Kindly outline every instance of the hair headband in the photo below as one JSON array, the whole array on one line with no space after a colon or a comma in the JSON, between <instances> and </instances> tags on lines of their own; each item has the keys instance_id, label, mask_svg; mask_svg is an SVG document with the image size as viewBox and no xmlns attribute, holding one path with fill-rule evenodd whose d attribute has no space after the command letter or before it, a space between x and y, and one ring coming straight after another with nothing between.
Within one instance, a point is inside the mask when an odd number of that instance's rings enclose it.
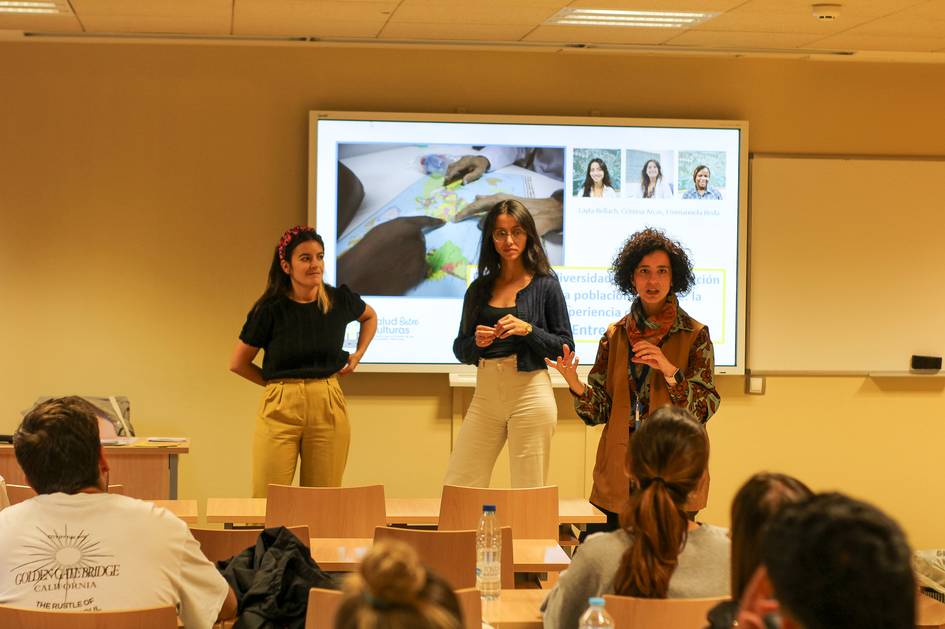
<instances>
[{"instance_id":1,"label":"hair headband","mask_svg":"<svg viewBox=\"0 0 945 629\"><path fill-rule=\"evenodd\" d=\"M278 249L278 253L280 261L285 261L285 250L295 237L302 232L310 232L314 234L315 232L314 228L307 226L298 225L291 228L284 233L279 242Z\"/></svg>"}]
</instances>

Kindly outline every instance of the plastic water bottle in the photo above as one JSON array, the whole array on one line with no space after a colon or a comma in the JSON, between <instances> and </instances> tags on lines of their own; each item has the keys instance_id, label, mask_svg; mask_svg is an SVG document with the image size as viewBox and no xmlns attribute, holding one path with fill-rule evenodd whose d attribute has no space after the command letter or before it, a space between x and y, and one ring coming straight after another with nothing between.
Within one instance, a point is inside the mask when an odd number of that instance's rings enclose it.
<instances>
[{"instance_id":1,"label":"plastic water bottle","mask_svg":"<svg viewBox=\"0 0 945 629\"><path fill-rule=\"evenodd\" d=\"M615 625L612 618L605 609L605 600L600 597L593 597L588 600L589 607L582 616L579 623L579 629L591 629L608 628L613 629Z\"/></svg>"},{"instance_id":2,"label":"plastic water bottle","mask_svg":"<svg viewBox=\"0 0 945 629\"><path fill-rule=\"evenodd\" d=\"M501 590L501 531L496 520L496 506L487 504L483 506L483 512L478 525L477 547L476 585L481 597L486 600L494 600L499 598Z\"/></svg>"},{"instance_id":3,"label":"plastic water bottle","mask_svg":"<svg viewBox=\"0 0 945 629\"><path fill-rule=\"evenodd\" d=\"M459 159L459 156L443 154L428 154L420 157L419 162L420 168L425 174L437 176L444 176L450 164Z\"/></svg>"}]
</instances>

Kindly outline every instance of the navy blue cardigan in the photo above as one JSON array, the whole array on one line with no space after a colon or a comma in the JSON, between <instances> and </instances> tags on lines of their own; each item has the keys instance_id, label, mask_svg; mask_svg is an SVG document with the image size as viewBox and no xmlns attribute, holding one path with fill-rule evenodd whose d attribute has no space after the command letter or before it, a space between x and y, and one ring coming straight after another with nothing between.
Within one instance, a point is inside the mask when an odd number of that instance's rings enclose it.
<instances>
[{"instance_id":1,"label":"navy blue cardigan","mask_svg":"<svg viewBox=\"0 0 945 629\"><path fill-rule=\"evenodd\" d=\"M523 347L528 351L519 351L517 355L517 369L523 372L545 369L544 357L554 359L562 355L562 345L567 344L573 351L574 342L567 308L562 290L556 276L535 276L529 284L516 294L517 318L532 324L532 332L523 337ZM464 299L463 314L458 335L453 344L453 353L459 361L466 364L478 364L482 351L475 343L474 333L481 304L476 303L478 277L467 289Z\"/></svg>"}]
</instances>

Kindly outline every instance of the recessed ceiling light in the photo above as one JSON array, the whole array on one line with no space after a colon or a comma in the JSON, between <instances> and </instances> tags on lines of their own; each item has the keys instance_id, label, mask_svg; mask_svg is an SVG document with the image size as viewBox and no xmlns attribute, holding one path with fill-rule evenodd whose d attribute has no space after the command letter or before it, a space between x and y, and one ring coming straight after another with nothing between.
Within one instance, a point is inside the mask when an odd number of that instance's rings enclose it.
<instances>
[{"instance_id":1,"label":"recessed ceiling light","mask_svg":"<svg viewBox=\"0 0 945 629\"><path fill-rule=\"evenodd\" d=\"M715 17L717 13L684 12L676 11L647 11L571 8L564 8L547 20L544 24L555 25L578 25L665 28L686 28Z\"/></svg>"},{"instance_id":2,"label":"recessed ceiling light","mask_svg":"<svg viewBox=\"0 0 945 629\"><path fill-rule=\"evenodd\" d=\"M37 14L44 14L69 13L68 9L62 8L58 6L57 2L48 0L44 1L14 0L0 0L0 13Z\"/></svg>"}]
</instances>

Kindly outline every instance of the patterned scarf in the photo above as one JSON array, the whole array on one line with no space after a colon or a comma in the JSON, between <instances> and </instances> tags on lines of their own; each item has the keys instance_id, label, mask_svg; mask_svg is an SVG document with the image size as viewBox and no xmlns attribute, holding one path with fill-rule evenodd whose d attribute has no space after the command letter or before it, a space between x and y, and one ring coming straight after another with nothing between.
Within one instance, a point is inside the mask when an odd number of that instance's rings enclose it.
<instances>
[{"instance_id":1,"label":"patterned scarf","mask_svg":"<svg viewBox=\"0 0 945 629\"><path fill-rule=\"evenodd\" d=\"M631 347L640 340L646 340L658 346L662 343L676 320L678 304L675 294L669 294L660 312L651 319L647 319L642 302L639 297L635 298L631 306L630 315L627 319L626 326L629 342Z\"/></svg>"}]
</instances>

